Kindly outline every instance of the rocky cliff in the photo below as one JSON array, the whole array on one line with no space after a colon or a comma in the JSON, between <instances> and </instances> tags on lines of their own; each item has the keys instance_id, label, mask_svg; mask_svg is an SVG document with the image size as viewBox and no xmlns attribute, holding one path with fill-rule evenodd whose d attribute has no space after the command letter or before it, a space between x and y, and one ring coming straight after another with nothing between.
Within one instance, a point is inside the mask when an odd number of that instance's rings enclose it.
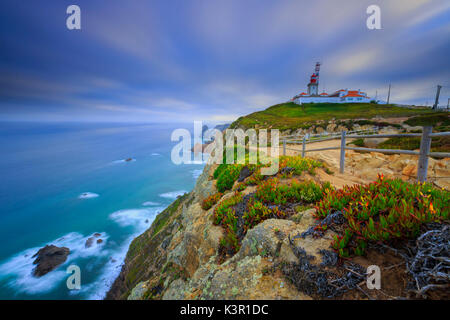
<instances>
[{"instance_id":1,"label":"rocky cliff","mask_svg":"<svg viewBox=\"0 0 450 320\"><path fill-rule=\"evenodd\" d=\"M416 274L406 267L412 260L416 264L421 254L418 248L407 243L401 232L411 235L407 229L394 232L401 240L390 241L389 246L381 247L373 243L360 255L342 259L332 248L344 240L342 225L346 223L340 210L332 209L320 224L312 201L302 201L310 195L297 193L297 200L286 203L282 206L275 206L269 200L261 208L254 205L256 191L267 179L252 172L238 179L239 174L250 172L248 167L223 173L224 177L233 175L232 186L223 192L216 176L218 165L207 164L192 191L180 197L156 217L150 228L131 243L121 272L108 293L106 299L328 299L392 299L409 297L411 290L408 285L417 281ZM310 182L319 188L329 182L338 189L350 184L366 184L377 179L379 173L396 180L392 182L376 182L367 188L371 190L384 183L395 191L390 194L379 194L384 197L394 195L397 189L429 193L425 200L412 200L414 207L402 211L415 210L424 216L419 224L413 221L414 235L431 230L442 235L433 246L447 256L449 251L443 244L450 231L448 224L449 202L448 185L435 183L442 191L435 191L433 187L414 184L415 161L408 156L357 153L349 151L347 157L348 174L338 174L338 155L332 152L318 154L315 160L304 160L289 154L283 160L276 181L289 187L277 191L297 192ZM376 214L380 215L410 204L401 193L381 204L369 193L358 195L362 201L368 197L381 208ZM371 265L381 266L383 289L369 292L363 287L366 277L366 268ZM218 223L216 208L229 202L234 213L235 234L230 233L225 222ZM450 160L446 159L430 160L430 177L445 175L450 171ZM246 225L250 209L258 210L257 222ZM232 253L224 251L226 241L236 244ZM358 189L338 190L337 195L364 190ZM365 211L364 207L349 202L348 206L357 205L353 209ZM424 297L424 292L413 288L419 297ZM443 298L440 292L433 298ZM435 221L440 222L442 227L436 227ZM436 279L439 289L443 285ZM450 281L443 282L446 289ZM352 243L355 248L359 238ZM415 251L417 256L407 256ZM211 202L205 207L205 200ZM375 227L382 222L375 221ZM361 221L363 227L367 221ZM407 247L407 253L401 252Z\"/></svg>"},{"instance_id":2,"label":"rocky cliff","mask_svg":"<svg viewBox=\"0 0 450 320\"><path fill-rule=\"evenodd\" d=\"M292 250L288 239L304 232L314 223L312 213L314 209L305 210L291 220L271 219L265 221L249 231L243 240L241 250L230 259L223 263L219 261L219 247L223 232L222 227L214 225L212 216L215 207L205 211L201 207L201 201L217 192L212 175L216 165L207 165L199 178L193 191L179 198L158 216L148 230L134 240L130 246L122 271L107 295L107 299L244 299L311 299L307 295L297 290L293 284L289 283L281 272L272 270L274 265L279 265L284 262L294 262L297 258ZM308 253L319 257L318 250L328 248L331 235L316 240L309 238L296 240L297 244L306 248ZM243 194L248 194L254 191L254 187L248 187ZM232 197L233 191L224 195L223 199Z\"/></svg>"}]
</instances>

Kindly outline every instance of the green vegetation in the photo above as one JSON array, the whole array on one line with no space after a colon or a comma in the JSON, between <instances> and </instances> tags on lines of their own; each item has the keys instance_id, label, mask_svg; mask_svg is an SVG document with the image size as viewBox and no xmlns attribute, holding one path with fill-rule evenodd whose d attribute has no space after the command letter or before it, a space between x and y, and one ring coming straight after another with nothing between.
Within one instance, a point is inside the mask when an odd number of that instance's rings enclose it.
<instances>
[{"instance_id":1,"label":"green vegetation","mask_svg":"<svg viewBox=\"0 0 450 320\"><path fill-rule=\"evenodd\" d=\"M433 110L426 108L419 108L411 109L399 107L392 105L380 105L367 103L347 104L317 103L305 104L301 106L291 102L271 106L265 110L253 113L244 117L241 117L231 124L230 128L235 128L239 127L248 128L253 128L256 126L268 128L288 129L301 128L308 128L317 121L328 121L332 119L355 119L363 117L369 119L378 115L385 117L398 117L419 115L426 114L436 114Z\"/></svg>"},{"instance_id":2,"label":"green vegetation","mask_svg":"<svg viewBox=\"0 0 450 320\"><path fill-rule=\"evenodd\" d=\"M392 149L413 150L420 149L420 145L421 137L393 137L395 138L390 138L383 142L377 145L375 148L380 149ZM450 137L433 137L431 144L431 152L450 152ZM353 144L359 147L367 147L364 143L364 139L356 139L348 144Z\"/></svg>"},{"instance_id":3,"label":"green vegetation","mask_svg":"<svg viewBox=\"0 0 450 320\"><path fill-rule=\"evenodd\" d=\"M233 254L239 250L241 241L248 229L269 218L284 218L288 215L278 207L269 207L269 205L283 205L290 201L295 202L312 203L320 199L325 189L330 187L328 183L325 188L312 182L301 183L295 180L287 185L281 184L276 176L284 178L300 175L304 172L314 173L314 169L323 166L321 162L298 156L281 156L279 160L279 172L273 178L265 180L261 172L262 165L259 163L255 165L247 165L251 173L247 180L238 184L232 196L219 202L214 211L213 219L216 225L221 225L225 230L225 235L221 240L222 253ZM222 164L214 171L214 176L217 180L217 186L219 193L208 198L202 204L205 208L209 208L222 196L221 192L231 189L241 170L246 165L240 164ZM236 213L236 206L243 201L243 196L241 191L245 189L247 185L257 185L257 190L254 195L247 200L243 212Z\"/></svg>"},{"instance_id":4,"label":"green vegetation","mask_svg":"<svg viewBox=\"0 0 450 320\"><path fill-rule=\"evenodd\" d=\"M173 202L163 211L159 214L156 217L152 224L153 231L152 236L153 238L167 223L167 222L173 214L178 208L181 203L187 198L188 194L188 193L184 194L184 195L179 197ZM130 245L130 249L131 251L131 247Z\"/></svg>"},{"instance_id":5,"label":"green vegetation","mask_svg":"<svg viewBox=\"0 0 450 320\"><path fill-rule=\"evenodd\" d=\"M450 114L447 112L433 112L435 113L413 117L405 121L405 123L411 126L429 126L429 125L433 126L433 131L450 131Z\"/></svg>"},{"instance_id":6,"label":"green vegetation","mask_svg":"<svg viewBox=\"0 0 450 320\"><path fill-rule=\"evenodd\" d=\"M335 237L332 246L342 257L347 257L353 254L358 255L364 254L368 242L387 241L395 239L413 238L419 234L421 225L430 222L440 222L448 219L450 208L449 200L450 192L433 188L432 184L414 184L398 180L385 179L381 175L376 182L365 185L346 186L342 189L336 190L331 189L327 191L323 199L316 204L316 216L321 219L340 210L346 220L340 235ZM326 228L326 225L319 225L315 228Z\"/></svg>"},{"instance_id":7,"label":"green vegetation","mask_svg":"<svg viewBox=\"0 0 450 320\"><path fill-rule=\"evenodd\" d=\"M214 205L218 202L223 195L223 193L219 192L212 195L211 195L202 201L202 206L201 204L202 209L207 210L208 210Z\"/></svg>"},{"instance_id":8,"label":"green vegetation","mask_svg":"<svg viewBox=\"0 0 450 320\"><path fill-rule=\"evenodd\" d=\"M223 163L219 165L216 169L213 174L214 179L217 179L217 184L216 184L218 191L223 193L228 190L231 190L235 182L239 177L240 172L245 165L253 172L263 166L259 161L261 155L258 155L257 164L249 164L249 154L248 150L241 146L235 145L234 148L234 162L237 162L237 156L239 148L244 149L245 155L245 159L244 164L236 164L238 163L231 164L225 163L227 162L226 155L226 150L224 151L223 158Z\"/></svg>"},{"instance_id":9,"label":"green vegetation","mask_svg":"<svg viewBox=\"0 0 450 320\"><path fill-rule=\"evenodd\" d=\"M243 165L236 164L234 165L230 164L230 165L223 164L220 166L224 166L220 169L220 174L218 174L217 181L217 188L219 192L223 192L232 188L234 183L238 178L242 167ZM219 166L218 170L221 167Z\"/></svg>"},{"instance_id":10,"label":"green vegetation","mask_svg":"<svg viewBox=\"0 0 450 320\"><path fill-rule=\"evenodd\" d=\"M220 202L217 206L214 212L214 224L223 226L225 234L220 243L222 253L235 254L240 248L240 243L247 231L263 221L270 218L276 218L280 219L287 218L288 214L279 206L272 205L284 205L288 202L297 203L312 203L322 198L323 194L332 186L328 183L323 186L310 181L300 182L294 180L289 184L281 184L277 178L273 178L262 182L258 185L256 193L246 201L244 212L237 212L236 206L244 200L241 192L237 192L231 197Z\"/></svg>"},{"instance_id":11,"label":"green vegetation","mask_svg":"<svg viewBox=\"0 0 450 320\"><path fill-rule=\"evenodd\" d=\"M279 171L283 171L283 169L288 168L292 168L291 174L298 175L302 174L304 171L308 171L310 174L314 174L314 169L323 166L321 162L311 159L307 158L303 158L299 156L280 156Z\"/></svg>"},{"instance_id":12,"label":"green vegetation","mask_svg":"<svg viewBox=\"0 0 450 320\"><path fill-rule=\"evenodd\" d=\"M298 202L309 203L315 202L321 199L324 192L332 187L328 182L323 187L311 181L301 183L295 180L294 180L289 184L281 184L277 178L273 178L263 182L257 186L257 190L254 197L266 204L283 205L287 203L294 203Z\"/></svg>"}]
</instances>

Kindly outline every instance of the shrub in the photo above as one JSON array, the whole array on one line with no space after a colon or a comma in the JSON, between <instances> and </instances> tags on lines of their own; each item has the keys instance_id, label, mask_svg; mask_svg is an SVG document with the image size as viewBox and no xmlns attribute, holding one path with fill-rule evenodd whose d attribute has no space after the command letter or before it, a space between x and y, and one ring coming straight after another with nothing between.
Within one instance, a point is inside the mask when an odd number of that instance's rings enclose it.
<instances>
[{"instance_id":1,"label":"shrub","mask_svg":"<svg viewBox=\"0 0 450 320\"><path fill-rule=\"evenodd\" d=\"M202 206L201 204L202 209L207 210L208 210L214 205L218 202L223 195L223 193L219 192L212 195L211 195L202 201Z\"/></svg>"},{"instance_id":2,"label":"shrub","mask_svg":"<svg viewBox=\"0 0 450 320\"><path fill-rule=\"evenodd\" d=\"M283 205L289 202L304 202L311 203L320 200L326 191L331 188L331 184L326 183L322 186L311 181L307 181L301 183L294 179L290 184L280 184L278 178L272 178L274 179L267 180L258 185L255 195L255 198L267 204Z\"/></svg>"},{"instance_id":3,"label":"shrub","mask_svg":"<svg viewBox=\"0 0 450 320\"><path fill-rule=\"evenodd\" d=\"M247 208L243 215L244 223L244 232L252 228L261 222L269 218L277 218L281 219L286 217L286 213L282 211L277 207L269 208L260 201L253 198L251 198L247 204Z\"/></svg>"},{"instance_id":4,"label":"shrub","mask_svg":"<svg viewBox=\"0 0 450 320\"><path fill-rule=\"evenodd\" d=\"M242 166L243 165L225 165L225 167L223 168L218 176L217 181L217 185L216 185L219 192L223 192L227 190L231 190L235 181L238 179Z\"/></svg>"},{"instance_id":5,"label":"shrub","mask_svg":"<svg viewBox=\"0 0 450 320\"><path fill-rule=\"evenodd\" d=\"M236 192L233 196L227 199L222 200L216 207L214 211L214 222L217 226L218 225L222 223L224 218L227 214L232 209L231 207L235 205L241 201L242 200L242 196L240 192Z\"/></svg>"},{"instance_id":6,"label":"shrub","mask_svg":"<svg viewBox=\"0 0 450 320\"><path fill-rule=\"evenodd\" d=\"M240 247L239 241L237 235L237 226L238 220L236 216L235 211L232 207L242 201L242 196L240 192L236 192L233 196L220 202L217 206L214 211L214 224L220 225L224 228L225 234L220 243L221 251L225 250L234 253L238 251Z\"/></svg>"},{"instance_id":7,"label":"shrub","mask_svg":"<svg viewBox=\"0 0 450 320\"><path fill-rule=\"evenodd\" d=\"M280 172L283 168L289 167L294 169L293 174L297 175L301 175L304 171L308 171L310 174L314 174L314 169L318 167L322 167L323 166L321 162L311 159L307 158L303 158L300 156L281 156L280 159L279 168Z\"/></svg>"}]
</instances>

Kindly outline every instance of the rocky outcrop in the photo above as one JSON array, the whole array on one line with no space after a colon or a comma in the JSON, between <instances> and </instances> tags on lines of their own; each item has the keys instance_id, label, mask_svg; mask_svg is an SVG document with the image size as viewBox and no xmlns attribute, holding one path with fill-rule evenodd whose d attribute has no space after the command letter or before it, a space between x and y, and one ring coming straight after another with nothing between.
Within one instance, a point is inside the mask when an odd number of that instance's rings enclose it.
<instances>
[{"instance_id":1,"label":"rocky outcrop","mask_svg":"<svg viewBox=\"0 0 450 320\"><path fill-rule=\"evenodd\" d=\"M38 265L33 269L33 276L40 277L48 273L56 268L56 267L65 262L70 252L69 248L63 247L59 247L52 245L46 245L45 247L40 249L36 254L31 257L36 258L32 264Z\"/></svg>"},{"instance_id":2,"label":"rocky outcrop","mask_svg":"<svg viewBox=\"0 0 450 320\"><path fill-rule=\"evenodd\" d=\"M262 299L312 299L307 295L301 292L288 281L278 266L296 261L290 240L298 247L305 247L309 255L320 257L319 249L328 249L333 232L329 231L321 239L315 239L310 236L303 238L299 236L314 224L313 209L306 210L295 215L291 220L269 219L249 230L243 239L241 249L232 257L225 262L221 261L219 251L220 241L223 236L223 228L213 224L213 214L215 206L205 212L200 205L203 199L217 192L212 175L216 166L208 164L199 178L193 191L179 199L157 217L149 230L134 240L130 246L123 268L108 294L107 299ZM247 194L255 192L255 187L248 186L242 193ZM223 199L231 197L233 192L224 194Z\"/></svg>"},{"instance_id":3,"label":"rocky outcrop","mask_svg":"<svg viewBox=\"0 0 450 320\"><path fill-rule=\"evenodd\" d=\"M417 178L417 156L411 155L403 155L397 154L391 155L387 155L376 152L364 153L348 152L346 155L346 169L352 174L365 180L372 181L376 180L378 174L382 174L388 178L399 178L405 181L415 182ZM429 158L428 163L427 180L441 188L450 189L450 182L445 177L449 176L450 168L450 158L438 159Z\"/></svg>"}]
</instances>

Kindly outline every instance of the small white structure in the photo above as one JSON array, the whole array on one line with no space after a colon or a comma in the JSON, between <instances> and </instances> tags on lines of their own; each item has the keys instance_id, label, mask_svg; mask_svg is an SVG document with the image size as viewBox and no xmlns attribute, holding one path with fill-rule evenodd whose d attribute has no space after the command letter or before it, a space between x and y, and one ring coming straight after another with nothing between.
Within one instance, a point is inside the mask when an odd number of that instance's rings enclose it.
<instances>
[{"instance_id":1,"label":"small white structure","mask_svg":"<svg viewBox=\"0 0 450 320\"><path fill-rule=\"evenodd\" d=\"M354 90L342 89L330 94L324 92L319 94L318 92L320 63L316 63L315 73L311 75L310 83L308 85L308 93L303 92L297 95L290 100L298 104L309 103L365 103L370 102L370 97L368 97L366 93L359 90Z\"/></svg>"}]
</instances>

